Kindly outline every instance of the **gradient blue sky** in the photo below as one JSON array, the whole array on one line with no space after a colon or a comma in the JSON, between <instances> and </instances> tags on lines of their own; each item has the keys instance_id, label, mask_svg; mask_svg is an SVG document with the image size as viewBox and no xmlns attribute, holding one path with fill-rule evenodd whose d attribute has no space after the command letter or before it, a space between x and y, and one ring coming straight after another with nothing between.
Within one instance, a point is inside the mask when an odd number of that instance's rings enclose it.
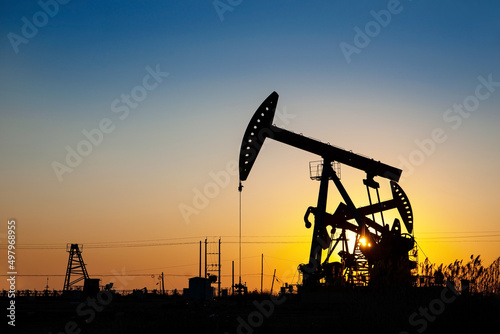
<instances>
[{"instance_id":1,"label":"gradient blue sky","mask_svg":"<svg viewBox=\"0 0 500 334\"><path fill-rule=\"evenodd\" d=\"M500 232L495 211L498 201L500 154L500 86L454 129L443 117L447 110L476 92L480 76L500 82L500 5L490 1L400 1L400 12L348 63L339 46L342 42L354 44L355 27L361 28L374 19L370 12L387 9L389 1L245 1L224 13L222 22L211 1L72 1L59 7L57 13L15 52L7 34L22 35L23 16L31 22L41 8L36 1L7 1L0 2L0 122L1 221L14 217L19 221L18 243L63 245L69 242L83 243L192 237L196 241L206 235L237 236L237 176L233 176L202 211L186 223L179 210L179 204L192 205L195 192L213 181L208 173L224 171L229 161L236 160L243 132L255 109L274 90L280 94L278 109L294 116L285 123L275 120L278 125L369 156L397 167L419 147L414 143L431 137L432 130L440 127L448 138L411 171L404 168L402 184L414 206L417 237L432 262L445 262L481 253L488 262L500 255L499 239L484 236ZM315 205L318 185L308 179L308 162L316 157L270 141L265 146L244 188L244 214L248 235L293 235L308 241L310 233L300 220L308 205ZM186 257L171 257L171 247L144 248L124 261L118 249L87 251L93 272L108 272L110 268L161 268L184 263L197 263L196 247L185 251ZM96 129L103 118L109 118L115 127L80 165L59 182L50 164L65 161L67 144L74 149L84 138L82 131ZM149 66L170 73L123 121L111 108L112 102L141 84ZM20 251L19 264L26 273L65 272L65 251L24 251ZM266 246L248 246L247 256L258 256L262 251L300 262L307 258L308 245L287 249ZM357 205L366 204L361 172L343 168L343 180ZM341 198L332 190L328 210L333 211ZM469 236L487 233L476 239L437 239L431 237ZM184 277L171 283L179 288L188 284ZM232 244L226 260L237 259ZM186 274L197 274L197 266L186 268ZM26 288L45 284L26 280Z\"/></svg>"}]
</instances>

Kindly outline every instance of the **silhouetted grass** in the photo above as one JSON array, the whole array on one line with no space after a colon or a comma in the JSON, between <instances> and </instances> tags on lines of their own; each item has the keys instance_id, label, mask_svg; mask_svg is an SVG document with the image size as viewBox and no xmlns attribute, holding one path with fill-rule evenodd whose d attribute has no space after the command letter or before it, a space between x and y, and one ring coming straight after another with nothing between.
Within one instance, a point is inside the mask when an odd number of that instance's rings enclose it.
<instances>
[{"instance_id":1,"label":"silhouetted grass","mask_svg":"<svg viewBox=\"0 0 500 334\"><path fill-rule=\"evenodd\" d=\"M476 294L495 295L500 295L500 257L495 260L491 265L485 268L482 264L482 260L479 254L476 258L472 254L469 260L466 264L463 260L456 260L452 263L447 265L442 264L438 265L432 263L426 258L424 262L420 263L419 267L420 285L422 286L443 285L445 280L454 284L458 291L461 289L461 285L463 280L470 282L470 293Z\"/></svg>"}]
</instances>

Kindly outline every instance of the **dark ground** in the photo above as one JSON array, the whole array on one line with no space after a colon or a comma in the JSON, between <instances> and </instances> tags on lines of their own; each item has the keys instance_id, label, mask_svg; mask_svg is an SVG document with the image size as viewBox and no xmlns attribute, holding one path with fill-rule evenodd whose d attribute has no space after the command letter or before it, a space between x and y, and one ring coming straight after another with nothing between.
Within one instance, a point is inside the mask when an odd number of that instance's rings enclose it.
<instances>
[{"instance_id":1,"label":"dark ground","mask_svg":"<svg viewBox=\"0 0 500 334\"><path fill-rule=\"evenodd\" d=\"M229 297L204 304L188 303L181 297L148 297L140 299L115 295L110 300L100 299L104 304L52 298L17 298L16 303L16 327L7 326L8 319L4 314L2 327L9 327L7 332L18 333L198 333L322 333L326 331L338 333L480 333L498 331L500 315L500 296L457 296L445 287L433 288L416 288L411 290L376 292L368 289L309 293L301 296L289 295L274 298L274 303L268 295L249 295L244 298ZM7 313L8 299L2 299L2 309Z\"/></svg>"}]
</instances>

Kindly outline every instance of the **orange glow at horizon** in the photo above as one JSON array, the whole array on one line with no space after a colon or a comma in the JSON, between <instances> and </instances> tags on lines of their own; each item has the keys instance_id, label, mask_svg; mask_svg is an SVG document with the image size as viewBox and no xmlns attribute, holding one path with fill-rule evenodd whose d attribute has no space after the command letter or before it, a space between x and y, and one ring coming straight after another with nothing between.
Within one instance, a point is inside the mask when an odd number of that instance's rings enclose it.
<instances>
[{"instance_id":1,"label":"orange glow at horizon","mask_svg":"<svg viewBox=\"0 0 500 334\"><path fill-rule=\"evenodd\" d=\"M102 275L102 283L114 280L117 289L154 288L157 282L152 276L165 272L167 289L187 287L189 277L198 275L198 242L208 236L222 236L222 268L223 288L231 286L231 262L235 262L235 279L238 279L238 250L235 237L238 233L238 176L226 171L229 163L236 161L242 133L232 130L224 135L232 140L214 139L209 143L199 143L191 137L180 155L181 162L172 163L170 157L156 141L144 141L131 144L126 132L117 132L108 146L104 145L62 183L55 182L50 170L39 168L26 175L23 168L13 170L10 177L5 179L9 193L0 198L6 205L6 212L18 212L18 245L38 244L64 246L67 242L84 244L84 257L91 275ZM477 168L474 160L462 160L462 150L479 151L472 144L449 140L412 171L404 170L400 184L408 196L413 209L415 238L419 245L419 258L421 262L427 255L432 263L446 263L480 254L486 266L499 256L498 238L488 237L487 230L493 235L500 234L498 226L490 214L497 198L493 184L500 181L496 168L497 162L492 155L477 177L468 179L463 176ZM270 289L274 269L281 282L296 283L298 278L297 265L308 262L312 230L305 228L303 218L307 206L316 206L319 184L309 178L309 161L316 161L318 157L268 139L262 149L242 192L242 231L244 239L242 261L243 279L251 289L260 288L260 255L265 254L264 288ZM400 160L397 152L410 152L415 146L404 141L393 143L389 134L372 141L342 125L360 123L358 128L370 133L370 120L361 124L356 114L333 115L325 111L316 113L328 127L318 126L318 121L290 108L297 116L287 128L299 129L344 147L365 153L377 160L397 167ZM43 275L34 277L19 276L18 289L43 289L47 283L44 274L64 275L67 262L67 252L59 250L19 250L18 266L23 273ZM341 165L341 181L357 207L369 205L366 190L363 184L364 172ZM162 246L111 248L86 248L95 242L104 245L126 241L179 239L184 238L193 244ZM387 134L396 129L399 136L418 136L401 130L406 125L400 121L394 124L381 124L381 132ZM342 198L330 182L327 212L333 213ZM378 177L381 201L393 198L387 181ZM49 288L61 289L64 277L49 277ZM193 208L187 221L179 211L180 204ZM384 214L385 223L391 223L398 214L392 210ZM245 127L253 106L249 106L239 121ZM494 142L485 142L481 150L495 152ZM204 148L213 146L223 153L214 157ZM214 180L213 174L227 172L228 180ZM131 275L126 279L112 276L116 272ZM359 104L349 108L369 109L369 105ZM486 124L482 131L494 128L493 124ZM199 136L211 138L206 132ZM153 147L150 152L141 147ZM197 158L191 152L200 152ZM24 186L16 184L21 179Z\"/></svg>"}]
</instances>

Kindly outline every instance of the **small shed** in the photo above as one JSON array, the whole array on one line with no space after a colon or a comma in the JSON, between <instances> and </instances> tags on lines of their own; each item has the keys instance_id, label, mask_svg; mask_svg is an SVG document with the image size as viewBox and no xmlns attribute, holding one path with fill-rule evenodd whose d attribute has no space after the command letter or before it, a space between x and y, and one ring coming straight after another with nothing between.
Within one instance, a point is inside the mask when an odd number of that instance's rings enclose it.
<instances>
[{"instance_id":1,"label":"small shed","mask_svg":"<svg viewBox=\"0 0 500 334\"><path fill-rule=\"evenodd\" d=\"M96 279L87 278L84 282L83 294L87 297L87 296L94 297L99 293L100 289L99 290L100 279Z\"/></svg>"},{"instance_id":2,"label":"small shed","mask_svg":"<svg viewBox=\"0 0 500 334\"><path fill-rule=\"evenodd\" d=\"M189 293L188 295L189 299L197 301L207 301L213 299L214 293L210 280L208 278L198 277L193 277L189 279Z\"/></svg>"}]
</instances>

